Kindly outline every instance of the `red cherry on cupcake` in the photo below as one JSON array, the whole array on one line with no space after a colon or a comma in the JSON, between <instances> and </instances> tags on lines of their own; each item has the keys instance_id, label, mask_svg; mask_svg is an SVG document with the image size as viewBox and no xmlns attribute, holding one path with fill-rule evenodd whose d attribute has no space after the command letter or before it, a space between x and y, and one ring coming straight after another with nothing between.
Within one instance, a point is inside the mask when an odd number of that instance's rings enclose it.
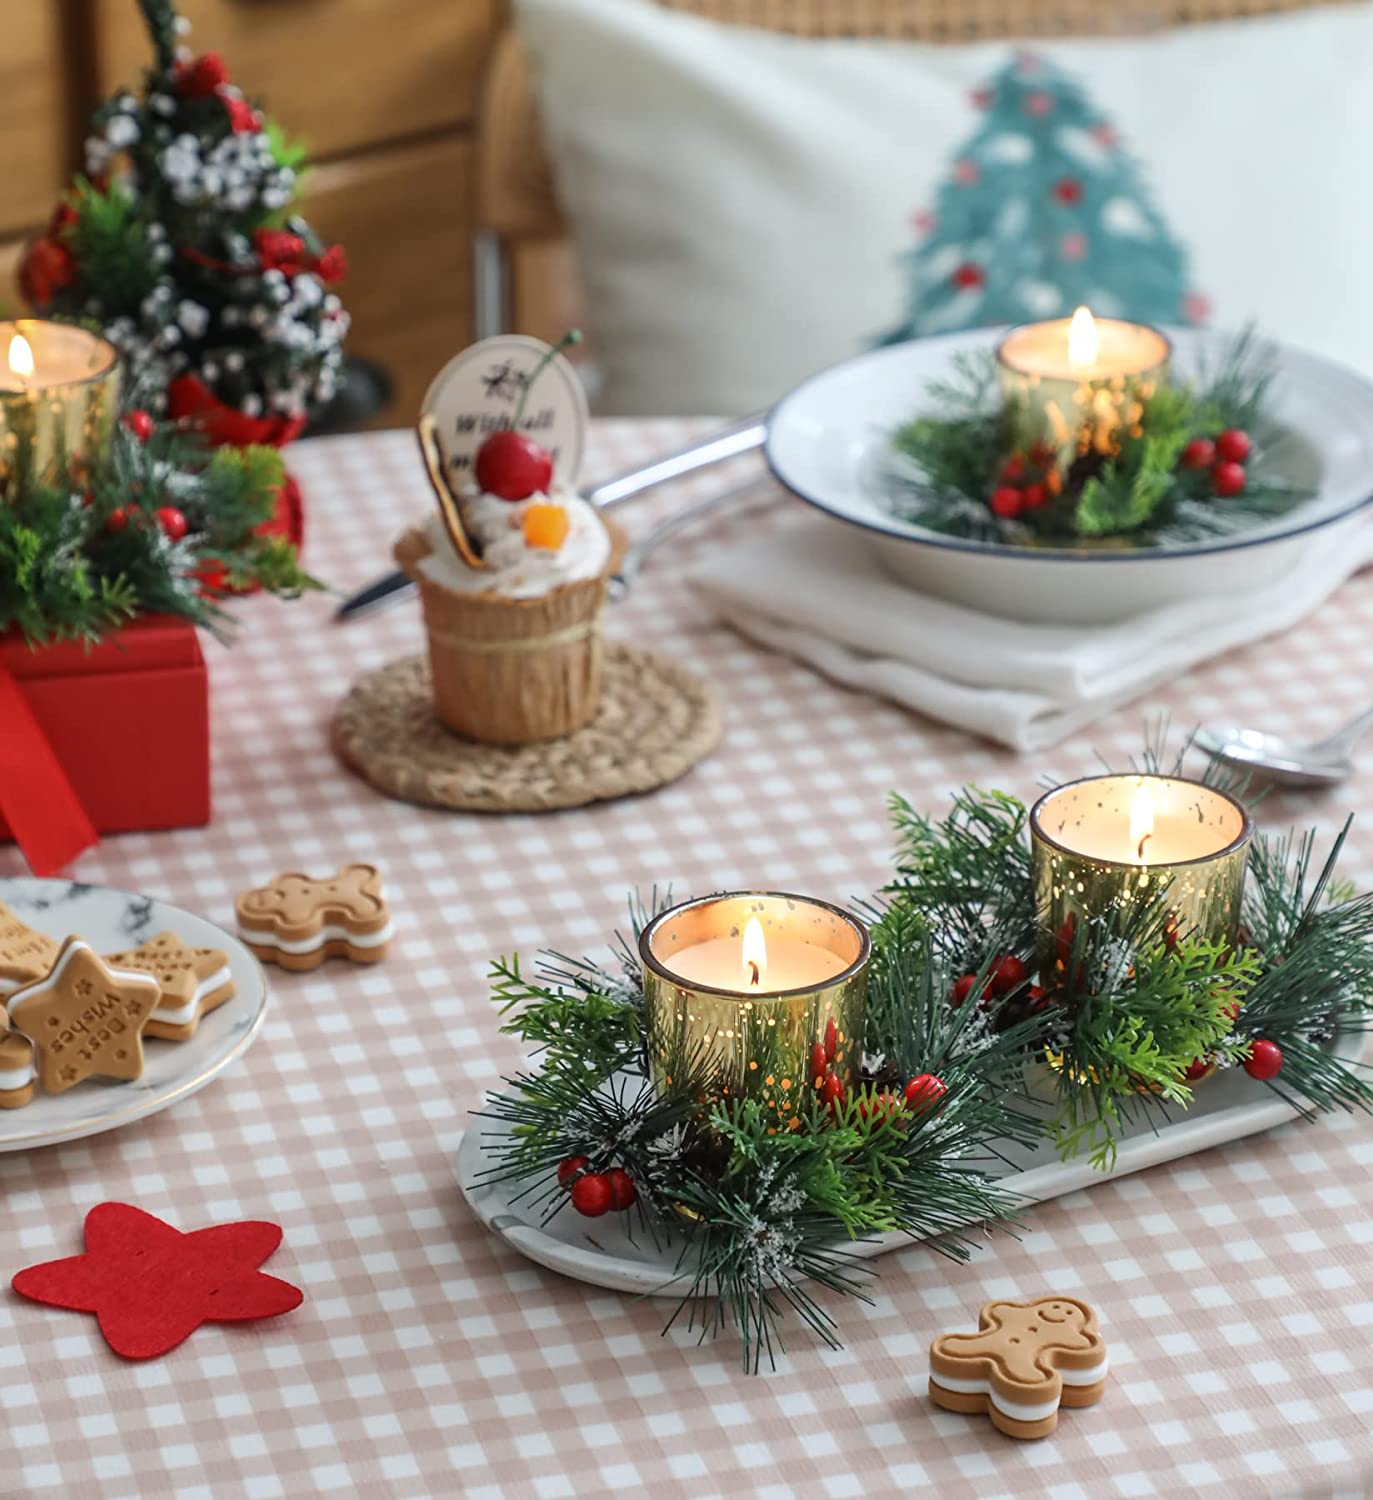
<instances>
[{"instance_id":1,"label":"red cherry on cupcake","mask_svg":"<svg viewBox=\"0 0 1373 1500\"><path fill-rule=\"evenodd\" d=\"M1250 437L1245 431L1238 429L1230 429L1219 434L1215 441L1215 450L1220 459L1242 465L1249 457L1252 445Z\"/></svg>"},{"instance_id":2,"label":"red cherry on cupcake","mask_svg":"<svg viewBox=\"0 0 1373 1500\"><path fill-rule=\"evenodd\" d=\"M547 491L553 477L553 458L548 450L528 436L511 430L502 430L487 437L478 449L475 460L475 478L482 491L512 502L522 501L537 493Z\"/></svg>"}]
</instances>

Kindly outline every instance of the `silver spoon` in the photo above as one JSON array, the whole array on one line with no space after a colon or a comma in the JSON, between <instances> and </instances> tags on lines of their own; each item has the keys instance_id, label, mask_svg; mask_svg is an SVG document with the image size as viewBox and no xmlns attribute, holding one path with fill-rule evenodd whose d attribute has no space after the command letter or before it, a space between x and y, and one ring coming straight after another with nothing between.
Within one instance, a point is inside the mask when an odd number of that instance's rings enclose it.
<instances>
[{"instance_id":1,"label":"silver spoon","mask_svg":"<svg viewBox=\"0 0 1373 1500\"><path fill-rule=\"evenodd\" d=\"M1280 735L1229 725L1207 725L1197 731L1194 742L1211 757L1239 770L1264 777L1276 783L1298 787L1332 786L1348 778L1355 769L1351 755L1359 741L1373 729L1373 710L1368 711L1335 734L1313 744L1300 744Z\"/></svg>"}]
</instances>

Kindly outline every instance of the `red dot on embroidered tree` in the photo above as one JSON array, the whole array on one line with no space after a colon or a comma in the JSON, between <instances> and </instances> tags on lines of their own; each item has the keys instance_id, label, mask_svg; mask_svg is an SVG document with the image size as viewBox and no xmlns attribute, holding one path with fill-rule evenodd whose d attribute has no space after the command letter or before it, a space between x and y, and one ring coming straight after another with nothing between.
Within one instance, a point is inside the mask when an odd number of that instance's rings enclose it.
<instances>
[{"instance_id":1,"label":"red dot on embroidered tree","mask_svg":"<svg viewBox=\"0 0 1373 1500\"><path fill-rule=\"evenodd\" d=\"M974 289L982 287L985 283L985 274L981 266L972 262L966 262L956 268L951 277L954 286L963 289Z\"/></svg>"},{"instance_id":2,"label":"red dot on embroidered tree","mask_svg":"<svg viewBox=\"0 0 1373 1500\"><path fill-rule=\"evenodd\" d=\"M1046 116L1052 111L1054 101L1050 94L1042 90L1037 90L1026 96L1024 103L1025 112L1033 117L1040 118Z\"/></svg>"},{"instance_id":3,"label":"red dot on embroidered tree","mask_svg":"<svg viewBox=\"0 0 1373 1500\"><path fill-rule=\"evenodd\" d=\"M1080 202L1083 195L1083 185L1079 179L1071 177L1065 177L1058 180L1053 187L1053 195L1061 203L1071 206Z\"/></svg>"},{"instance_id":4,"label":"red dot on embroidered tree","mask_svg":"<svg viewBox=\"0 0 1373 1500\"><path fill-rule=\"evenodd\" d=\"M1083 234L1075 232L1063 236L1059 243L1060 254L1063 259L1069 261L1078 261L1085 258L1088 246L1086 238Z\"/></svg>"}]
</instances>

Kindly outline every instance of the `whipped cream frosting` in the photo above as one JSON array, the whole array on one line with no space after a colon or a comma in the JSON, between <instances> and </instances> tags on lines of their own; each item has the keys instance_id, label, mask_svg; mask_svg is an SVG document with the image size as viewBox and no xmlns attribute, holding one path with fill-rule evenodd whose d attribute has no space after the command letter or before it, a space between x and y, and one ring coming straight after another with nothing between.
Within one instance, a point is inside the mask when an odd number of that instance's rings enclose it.
<instances>
[{"instance_id":1,"label":"whipped cream frosting","mask_svg":"<svg viewBox=\"0 0 1373 1500\"><path fill-rule=\"evenodd\" d=\"M553 494L537 493L522 501L512 503L470 487L461 494L460 503L464 524L487 565L484 569L471 569L458 556L437 513L423 527L431 552L418 564L425 577L441 586L463 594L491 593L515 599L540 597L564 585L596 577L605 569L611 553L610 536L592 506L571 491L555 486ZM556 504L567 512L570 530L561 547L556 550L529 546L522 532L522 518L532 504Z\"/></svg>"}]
</instances>

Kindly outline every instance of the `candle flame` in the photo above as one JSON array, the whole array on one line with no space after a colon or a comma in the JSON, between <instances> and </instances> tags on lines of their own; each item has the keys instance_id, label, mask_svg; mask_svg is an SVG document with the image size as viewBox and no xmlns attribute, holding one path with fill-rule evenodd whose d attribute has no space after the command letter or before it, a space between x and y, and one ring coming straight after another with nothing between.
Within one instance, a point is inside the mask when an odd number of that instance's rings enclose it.
<instances>
[{"instance_id":1,"label":"candle flame","mask_svg":"<svg viewBox=\"0 0 1373 1500\"><path fill-rule=\"evenodd\" d=\"M1130 820L1130 841L1140 865L1146 863L1144 852L1145 844L1153 836L1155 824L1155 809L1153 796L1148 784L1141 784L1136 792L1132 804Z\"/></svg>"},{"instance_id":2,"label":"candle flame","mask_svg":"<svg viewBox=\"0 0 1373 1500\"><path fill-rule=\"evenodd\" d=\"M1068 363L1076 370L1086 369L1096 364L1099 350L1098 334L1094 318L1086 306L1079 306L1073 314L1068 331Z\"/></svg>"},{"instance_id":3,"label":"candle flame","mask_svg":"<svg viewBox=\"0 0 1373 1500\"><path fill-rule=\"evenodd\" d=\"M758 987L767 968L766 942L761 924L756 916L750 918L745 929L742 947L742 962L744 970L748 973L751 986Z\"/></svg>"},{"instance_id":4,"label":"candle flame","mask_svg":"<svg viewBox=\"0 0 1373 1500\"><path fill-rule=\"evenodd\" d=\"M17 333L11 339L8 351L8 362L11 373L26 382L33 376L35 367L31 345L24 335Z\"/></svg>"}]
</instances>

